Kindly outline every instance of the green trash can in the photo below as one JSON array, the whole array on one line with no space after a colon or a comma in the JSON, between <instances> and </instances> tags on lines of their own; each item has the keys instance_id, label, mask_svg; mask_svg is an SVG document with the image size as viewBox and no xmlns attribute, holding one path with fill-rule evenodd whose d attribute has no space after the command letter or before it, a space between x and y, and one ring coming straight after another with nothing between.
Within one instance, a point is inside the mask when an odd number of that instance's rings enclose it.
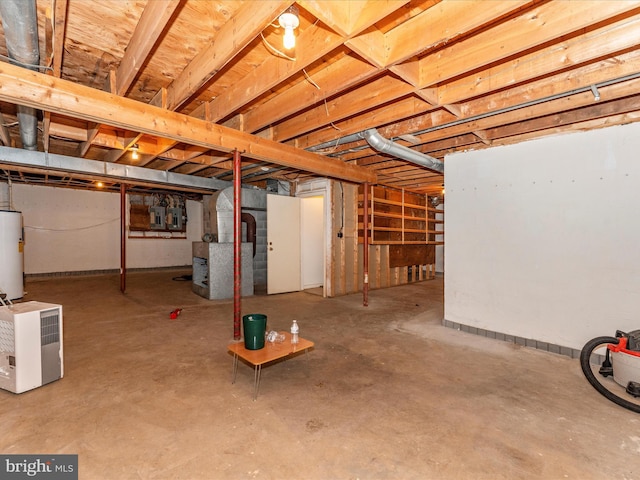
<instances>
[{"instance_id":1,"label":"green trash can","mask_svg":"<svg viewBox=\"0 0 640 480\"><path fill-rule=\"evenodd\" d=\"M267 316L262 314L249 314L244 316L243 317L243 325L245 348L249 350L258 350L264 348Z\"/></svg>"}]
</instances>

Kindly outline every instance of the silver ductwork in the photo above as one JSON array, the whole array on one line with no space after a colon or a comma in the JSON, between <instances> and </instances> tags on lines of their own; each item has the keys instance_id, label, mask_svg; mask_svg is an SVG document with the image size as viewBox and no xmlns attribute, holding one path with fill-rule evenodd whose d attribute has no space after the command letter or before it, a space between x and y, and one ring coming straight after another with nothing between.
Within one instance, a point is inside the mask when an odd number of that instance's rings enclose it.
<instances>
[{"instance_id":1,"label":"silver ductwork","mask_svg":"<svg viewBox=\"0 0 640 480\"><path fill-rule=\"evenodd\" d=\"M38 38L38 33L36 0L0 0L0 16L2 20L7 51L12 63L37 71L40 60ZM28 150L37 150L37 140L38 124L37 111L32 107L17 106L17 115L20 128L20 134L23 147Z\"/></svg>"},{"instance_id":2,"label":"silver ductwork","mask_svg":"<svg viewBox=\"0 0 640 480\"><path fill-rule=\"evenodd\" d=\"M401 145L381 136L376 129L368 129L358 134L367 141L370 146L381 153L385 153L403 160L422 166L440 173L444 173L444 163L430 156Z\"/></svg>"},{"instance_id":3,"label":"silver ductwork","mask_svg":"<svg viewBox=\"0 0 640 480\"><path fill-rule=\"evenodd\" d=\"M213 194L209 202L209 214L211 229L211 233L215 235L219 243L231 243L234 241L233 194L233 187L228 187ZM251 210L266 211L266 191L255 189L247 188L242 190L241 200L243 209ZM248 238L251 234L247 232ZM249 229L249 222L247 226Z\"/></svg>"}]
</instances>

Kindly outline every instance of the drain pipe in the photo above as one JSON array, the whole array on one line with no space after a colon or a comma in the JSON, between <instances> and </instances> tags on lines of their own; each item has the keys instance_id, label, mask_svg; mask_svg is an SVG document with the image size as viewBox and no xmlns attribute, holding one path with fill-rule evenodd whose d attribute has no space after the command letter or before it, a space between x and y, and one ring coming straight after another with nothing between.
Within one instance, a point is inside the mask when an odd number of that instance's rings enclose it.
<instances>
[{"instance_id":1,"label":"drain pipe","mask_svg":"<svg viewBox=\"0 0 640 480\"><path fill-rule=\"evenodd\" d=\"M7 51L12 64L25 67L37 71L40 59L38 41L38 30L36 10L36 0L0 0L0 15L2 19ZM37 150L37 131L38 124L37 113L34 108L18 105L17 110L17 115L20 128L20 134L23 148L29 150Z\"/></svg>"}]
</instances>

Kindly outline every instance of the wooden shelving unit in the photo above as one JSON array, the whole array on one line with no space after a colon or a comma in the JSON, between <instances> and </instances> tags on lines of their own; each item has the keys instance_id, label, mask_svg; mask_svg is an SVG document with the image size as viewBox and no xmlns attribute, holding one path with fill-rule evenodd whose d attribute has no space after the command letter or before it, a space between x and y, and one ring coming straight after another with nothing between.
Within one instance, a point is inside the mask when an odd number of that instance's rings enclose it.
<instances>
[{"instance_id":1,"label":"wooden shelving unit","mask_svg":"<svg viewBox=\"0 0 640 480\"><path fill-rule=\"evenodd\" d=\"M372 186L369 195L369 243L385 245L443 245L444 241L435 237L444 235L443 227L444 219L435 217L443 215L443 211L428 205L428 198L424 195L406 191ZM363 231L364 195L360 190L358 199L359 233L361 243Z\"/></svg>"},{"instance_id":2,"label":"wooden shelving unit","mask_svg":"<svg viewBox=\"0 0 640 480\"><path fill-rule=\"evenodd\" d=\"M389 286L435 278L435 251L437 245L444 245L444 212L431 206L428 196L412 192L384 187L372 186L369 192L368 221L369 235L370 283L374 286ZM358 192L358 244L363 247L364 227L364 191L361 185Z\"/></svg>"}]
</instances>

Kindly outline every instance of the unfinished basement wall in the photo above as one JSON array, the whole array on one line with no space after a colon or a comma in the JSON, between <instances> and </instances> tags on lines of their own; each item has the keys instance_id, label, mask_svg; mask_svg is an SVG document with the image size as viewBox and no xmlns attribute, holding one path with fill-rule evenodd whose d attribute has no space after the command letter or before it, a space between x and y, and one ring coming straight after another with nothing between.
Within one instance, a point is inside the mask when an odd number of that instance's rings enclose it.
<instances>
[{"instance_id":1,"label":"unfinished basement wall","mask_svg":"<svg viewBox=\"0 0 640 480\"><path fill-rule=\"evenodd\" d=\"M636 157L640 147L640 123L540 139L518 144L446 156L446 188L445 325L480 334L574 356L590 338L638 328L638 306L640 302L640 215L640 163Z\"/></svg>"},{"instance_id":2,"label":"unfinished basement wall","mask_svg":"<svg viewBox=\"0 0 640 480\"><path fill-rule=\"evenodd\" d=\"M24 274L48 274L113 271L120 271L120 194L19 184L14 183L12 187L13 207L22 212L25 232L24 261ZM202 203L187 200L187 239L127 239L127 268L155 268L192 265L191 242L202 238Z\"/></svg>"},{"instance_id":3,"label":"unfinished basement wall","mask_svg":"<svg viewBox=\"0 0 640 480\"><path fill-rule=\"evenodd\" d=\"M331 297L354 293L359 291L358 264L359 253L358 242L358 213L357 209L358 185L342 182L332 181L332 185L329 190L331 198L330 204L332 220L331 225L331 234L332 242L327 247L330 251L329 277L330 281L325 290L327 296Z\"/></svg>"},{"instance_id":4,"label":"unfinished basement wall","mask_svg":"<svg viewBox=\"0 0 640 480\"><path fill-rule=\"evenodd\" d=\"M330 250L329 285L326 296L337 296L360 292L363 288L363 264L362 223L363 195L361 186L342 182L333 182L330 192L331 202L331 240L328 246ZM413 244L409 242L405 245L398 241L381 242L369 245L369 289L384 288L433 278L435 271L435 260L424 253L425 239ZM386 192L390 195L403 195L399 190ZM425 204L427 200L422 196L421 201ZM381 187L375 187L378 194ZM407 193L407 195L419 196L420 195ZM423 227L428 228L426 222Z\"/></svg>"}]
</instances>

